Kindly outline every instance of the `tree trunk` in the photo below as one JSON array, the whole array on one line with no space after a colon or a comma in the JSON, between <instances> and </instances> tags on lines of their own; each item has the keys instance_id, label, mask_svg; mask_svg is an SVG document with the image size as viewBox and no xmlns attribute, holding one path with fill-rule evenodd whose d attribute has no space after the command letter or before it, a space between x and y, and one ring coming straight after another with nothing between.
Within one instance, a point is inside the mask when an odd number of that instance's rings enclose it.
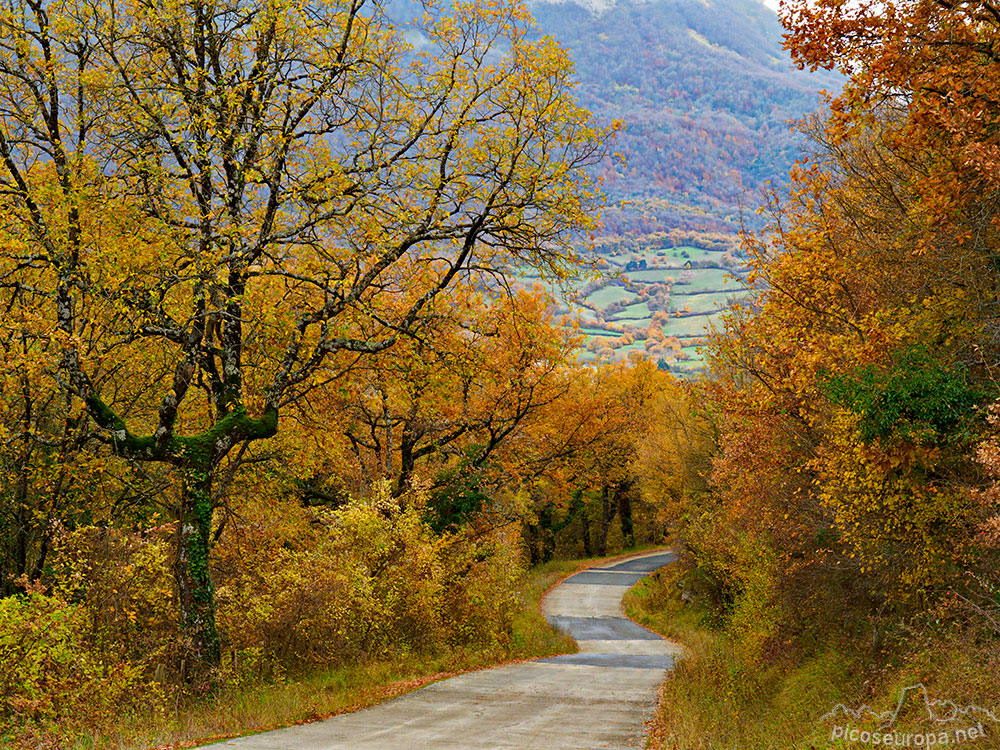
<instances>
[{"instance_id":1,"label":"tree trunk","mask_svg":"<svg viewBox=\"0 0 1000 750\"><path fill-rule=\"evenodd\" d=\"M607 538L611 524L617 511L617 506L610 486L604 486L602 489L602 509L598 543L598 556L606 556L607 552Z\"/></svg>"},{"instance_id":2,"label":"tree trunk","mask_svg":"<svg viewBox=\"0 0 1000 750\"><path fill-rule=\"evenodd\" d=\"M577 489L573 494L570 507L571 509L570 513L571 517L578 517L580 520L580 531L584 554L588 557L592 556L591 526L586 503L584 500L582 489Z\"/></svg>"},{"instance_id":3,"label":"tree trunk","mask_svg":"<svg viewBox=\"0 0 1000 750\"><path fill-rule=\"evenodd\" d=\"M541 557L539 541L538 526L534 524L524 524L524 537L529 556L529 567L533 567L537 565L541 562Z\"/></svg>"},{"instance_id":4,"label":"tree trunk","mask_svg":"<svg viewBox=\"0 0 1000 750\"><path fill-rule=\"evenodd\" d=\"M631 549L635 547L634 526L630 490L625 488L619 488L618 493L618 511L621 528L623 536L623 545L625 549Z\"/></svg>"},{"instance_id":5,"label":"tree trunk","mask_svg":"<svg viewBox=\"0 0 1000 750\"><path fill-rule=\"evenodd\" d=\"M551 560L555 551L555 540L553 530L554 521L552 508L550 504L546 504L539 513L539 528L540 562L547 562Z\"/></svg>"},{"instance_id":6,"label":"tree trunk","mask_svg":"<svg viewBox=\"0 0 1000 750\"><path fill-rule=\"evenodd\" d=\"M10 579L19 580L28 570L28 550L31 528L31 516L28 505L29 499L31 467L33 448L31 436L33 417L31 393L25 377L23 381L22 395L24 399L22 442L22 451L19 457L18 476L13 502L15 510L13 526L14 538L14 574ZM12 585L9 593L13 593L15 589Z\"/></svg>"},{"instance_id":7,"label":"tree trunk","mask_svg":"<svg viewBox=\"0 0 1000 750\"><path fill-rule=\"evenodd\" d=\"M221 650L215 619L214 586L210 576L209 559L214 506L211 489L212 471L207 469L185 469L175 535L177 549L175 569L182 629L194 664L213 666L220 664Z\"/></svg>"}]
</instances>

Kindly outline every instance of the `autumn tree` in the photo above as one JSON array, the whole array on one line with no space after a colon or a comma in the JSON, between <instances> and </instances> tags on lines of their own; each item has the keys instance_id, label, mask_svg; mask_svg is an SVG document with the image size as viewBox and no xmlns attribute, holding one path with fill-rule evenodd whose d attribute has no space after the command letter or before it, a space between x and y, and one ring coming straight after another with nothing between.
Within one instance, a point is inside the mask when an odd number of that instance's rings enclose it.
<instances>
[{"instance_id":1,"label":"autumn tree","mask_svg":"<svg viewBox=\"0 0 1000 750\"><path fill-rule=\"evenodd\" d=\"M295 406L296 420L307 421L312 427L285 440L306 440L303 452L314 457L302 480L303 501L338 505L349 495L362 495L381 479L388 482L398 497L419 486L429 494L428 518L437 529L464 522L479 512L477 500L517 484L517 445L534 427L546 407L566 393L566 372L577 338L551 318L551 300L541 293L457 285L445 304L433 304L436 313L417 336L407 338L385 353L360 359L353 355L342 356L344 374L336 376L337 388L316 389ZM328 429L332 414L338 430Z\"/></svg>"},{"instance_id":2,"label":"autumn tree","mask_svg":"<svg viewBox=\"0 0 1000 750\"><path fill-rule=\"evenodd\" d=\"M70 398L68 413L84 412L114 456L170 469L177 544L176 575L182 621L195 661L214 664L220 656L209 562L214 511L222 497L218 467L278 432L280 413L312 385L317 370L332 353L376 354L421 331L433 302L460 278L502 273L512 262L560 275L573 259L568 233L587 225L598 195L582 170L598 158L602 135L572 99L569 61L555 43L526 41L527 13L519 5L467 2L416 22L424 41L417 53L379 6L360 0L339 3L194 0L180 4L17 1L0 10L0 138L4 236L0 273L8 319L4 334L49 357L48 377Z\"/></svg>"},{"instance_id":3,"label":"autumn tree","mask_svg":"<svg viewBox=\"0 0 1000 750\"><path fill-rule=\"evenodd\" d=\"M645 358L578 369L571 373L566 394L548 406L544 420L537 424L530 437L531 447L524 450L526 468L522 470L533 493L534 521L527 524L526 533L533 560L547 559L555 550L557 533L569 527L577 533L585 554L607 554L609 534L617 517L625 548L636 543L636 506L642 497L640 489L643 479L637 471L638 445L658 414L650 409L659 394L673 393L673 379Z\"/></svg>"},{"instance_id":4,"label":"autumn tree","mask_svg":"<svg viewBox=\"0 0 1000 750\"><path fill-rule=\"evenodd\" d=\"M974 491L985 481L974 454L984 427L981 407L994 394L998 352L993 309L1000 284L996 263L998 216L993 172L983 157L995 129L988 103L1000 80L987 52L996 29L983 4L905 3L884 5L820 3L786 5L790 47L801 63L838 67L850 77L844 93L830 101L830 116L806 124L814 152L794 173L791 194L770 199L771 230L744 240L753 265L751 302L726 314L726 333L712 342L713 398L719 415L720 446L712 478L717 503L688 509L690 549L729 613L732 627L753 652L779 631L778 620L823 615L834 621L853 610L844 601L906 618L952 591L968 597L993 576L973 576L994 558L978 539L977 530L997 509ZM794 606L806 592L816 592L809 615Z\"/></svg>"},{"instance_id":5,"label":"autumn tree","mask_svg":"<svg viewBox=\"0 0 1000 750\"><path fill-rule=\"evenodd\" d=\"M813 3L795 0L781 4L788 48L799 66L837 70L847 77L843 92L831 99L830 137L834 142L860 132L879 119L885 146L923 171L921 179L909 186L915 197L909 216L909 232L942 230L996 190L1000 148L996 127L1000 112L996 83L1000 75L1000 58L995 50L1000 39L1000 6L991 1L909 0L884 4L866 2L846 4L828 0ZM932 241L928 235L913 240L915 249L922 252ZM928 153L936 153L938 158L926 159Z\"/></svg>"}]
</instances>

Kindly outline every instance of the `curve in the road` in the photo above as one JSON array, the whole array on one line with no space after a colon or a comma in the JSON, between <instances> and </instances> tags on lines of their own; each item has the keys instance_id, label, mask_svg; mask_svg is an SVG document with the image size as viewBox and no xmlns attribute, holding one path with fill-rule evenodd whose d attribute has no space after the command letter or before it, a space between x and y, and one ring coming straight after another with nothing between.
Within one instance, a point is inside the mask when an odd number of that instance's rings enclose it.
<instances>
[{"instance_id":1,"label":"curve in the road","mask_svg":"<svg viewBox=\"0 0 1000 750\"><path fill-rule=\"evenodd\" d=\"M543 600L543 614L557 627L567 631L578 641L580 652L470 673L437 682L396 699L362 710L309 724L221 742L210 747L251 750L583 750L636 748L643 746L645 723L655 705L657 688L680 648L624 617L621 602L625 591L642 577L675 559L670 552L656 552L598 565L571 576L550 591Z\"/></svg>"}]
</instances>

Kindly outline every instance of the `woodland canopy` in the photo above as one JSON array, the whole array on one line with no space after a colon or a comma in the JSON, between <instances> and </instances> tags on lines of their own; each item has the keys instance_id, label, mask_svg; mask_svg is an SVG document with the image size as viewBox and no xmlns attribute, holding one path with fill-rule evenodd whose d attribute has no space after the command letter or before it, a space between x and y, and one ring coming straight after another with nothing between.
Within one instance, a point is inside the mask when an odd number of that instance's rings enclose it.
<instances>
[{"instance_id":1,"label":"woodland canopy","mask_svg":"<svg viewBox=\"0 0 1000 750\"><path fill-rule=\"evenodd\" d=\"M600 195L584 170L600 156L605 135L573 101L568 58L552 41L526 42L527 13L517 5L471 2L417 19L427 44L415 51L378 5L367 2L53 2L25 0L0 9L0 189L4 194L0 264L6 485L10 491L3 587L11 591L11 576L41 577L59 525L124 512L136 521L158 505L176 534L175 578L182 629L194 662L220 662L210 551L222 532L218 513L242 462L261 460L252 446L284 430L300 431L307 401L398 344L426 347L446 320L469 326L450 291L486 296L517 265L560 277L576 259L567 237L589 226Z\"/></svg>"}]
</instances>

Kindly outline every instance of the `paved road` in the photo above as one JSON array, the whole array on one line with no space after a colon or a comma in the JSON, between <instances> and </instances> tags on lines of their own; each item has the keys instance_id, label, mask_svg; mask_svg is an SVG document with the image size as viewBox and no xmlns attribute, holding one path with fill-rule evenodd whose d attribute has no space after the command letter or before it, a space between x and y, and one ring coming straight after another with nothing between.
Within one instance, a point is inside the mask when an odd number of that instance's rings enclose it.
<instances>
[{"instance_id":1,"label":"paved road","mask_svg":"<svg viewBox=\"0 0 1000 750\"><path fill-rule=\"evenodd\" d=\"M430 685L403 696L369 708L313 723L217 743L210 747L246 750L581 750L638 748L644 746L644 725L655 705L657 688L680 648L625 618L620 605L625 591L640 578L675 559L671 553L659 552L601 565L575 574L553 589L543 600L543 612L552 624L569 632L578 641L581 652L465 674Z\"/></svg>"}]
</instances>

